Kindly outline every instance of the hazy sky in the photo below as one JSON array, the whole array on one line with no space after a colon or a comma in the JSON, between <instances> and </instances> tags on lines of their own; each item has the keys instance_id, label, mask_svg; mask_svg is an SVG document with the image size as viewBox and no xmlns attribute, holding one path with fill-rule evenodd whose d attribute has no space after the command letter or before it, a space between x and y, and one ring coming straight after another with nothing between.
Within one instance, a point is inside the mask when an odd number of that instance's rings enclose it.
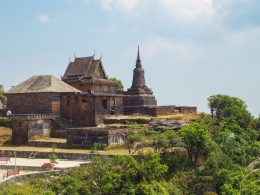
<instances>
[{"instance_id":1,"label":"hazy sky","mask_svg":"<svg viewBox=\"0 0 260 195\"><path fill-rule=\"evenodd\" d=\"M116 77L122 80L125 88L130 87L136 58L137 46L140 45L142 62L146 72L146 80L149 87L153 89L155 95L160 105L167 105L171 104L180 105L198 106L199 111L208 111L207 104L207 98L212 95L221 93L239 97L247 102L249 110L255 115L260 114L260 89L258 85L260 81L260 0L255 0L0 0L0 82L8 89L35 74L52 74L60 77L64 73L69 61L69 56L73 60L74 53L79 57L92 55L95 49L97 59L103 54L102 60L108 75Z\"/></svg>"}]
</instances>

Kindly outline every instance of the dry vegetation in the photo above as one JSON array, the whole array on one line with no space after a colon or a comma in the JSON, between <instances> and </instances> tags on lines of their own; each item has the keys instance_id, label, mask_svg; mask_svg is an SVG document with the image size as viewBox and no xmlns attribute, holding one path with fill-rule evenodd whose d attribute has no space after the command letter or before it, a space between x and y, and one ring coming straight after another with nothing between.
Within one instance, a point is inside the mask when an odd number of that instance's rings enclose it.
<instances>
[{"instance_id":1,"label":"dry vegetation","mask_svg":"<svg viewBox=\"0 0 260 195\"><path fill-rule=\"evenodd\" d=\"M142 115L138 114L128 116L122 115L117 115L104 117L107 119L130 119L128 120L135 119L148 119L146 120L155 119L171 119L186 122L197 121L195 120L199 119L199 114L195 113L189 113L185 114L181 114L163 115L159 115L156 117L146 115Z\"/></svg>"},{"instance_id":2,"label":"dry vegetation","mask_svg":"<svg viewBox=\"0 0 260 195\"><path fill-rule=\"evenodd\" d=\"M9 140L11 140L12 132L13 131L9 128L5 127L0 127L0 145L4 145L2 144Z\"/></svg>"}]
</instances>

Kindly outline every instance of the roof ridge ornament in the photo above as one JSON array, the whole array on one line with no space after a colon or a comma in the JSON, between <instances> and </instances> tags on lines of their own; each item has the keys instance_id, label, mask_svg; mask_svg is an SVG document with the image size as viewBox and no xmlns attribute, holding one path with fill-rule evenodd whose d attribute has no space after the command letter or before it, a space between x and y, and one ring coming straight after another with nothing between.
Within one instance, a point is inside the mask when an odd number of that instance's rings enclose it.
<instances>
[{"instance_id":1,"label":"roof ridge ornament","mask_svg":"<svg viewBox=\"0 0 260 195\"><path fill-rule=\"evenodd\" d=\"M101 57L97 60L101 60L102 58L102 51L101 53Z\"/></svg>"}]
</instances>

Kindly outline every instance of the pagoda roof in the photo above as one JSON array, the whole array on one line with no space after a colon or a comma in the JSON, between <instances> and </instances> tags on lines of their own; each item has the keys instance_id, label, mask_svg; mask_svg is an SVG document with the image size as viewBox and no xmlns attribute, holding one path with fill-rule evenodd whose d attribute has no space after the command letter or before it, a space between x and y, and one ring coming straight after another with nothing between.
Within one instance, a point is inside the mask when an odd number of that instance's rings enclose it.
<instances>
[{"instance_id":1,"label":"pagoda roof","mask_svg":"<svg viewBox=\"0 0 260 195\"><path fill-rule=\"evenodd\" d=\"M99 59L94 59L94 56L89 56L91 57L84 57L76 58L75 57L74 62L70 62L68 66L62 79L63 80L84 79L82 78L92 79L94 76L99 66L100 66L104 76L104 79L107 79L107 75L106 74L101 60Z\"/></svg>"}]
</instances>

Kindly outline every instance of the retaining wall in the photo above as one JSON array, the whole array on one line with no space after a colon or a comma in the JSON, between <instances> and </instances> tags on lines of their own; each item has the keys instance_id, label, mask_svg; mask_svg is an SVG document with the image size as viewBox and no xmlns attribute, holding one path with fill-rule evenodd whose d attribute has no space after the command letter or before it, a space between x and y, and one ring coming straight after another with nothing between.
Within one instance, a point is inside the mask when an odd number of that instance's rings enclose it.
<instances>
[{"instance_id":1,"label":"retaining wall","mask_svg":"<svg viewBox=\"0 0 260 195\"><path fill-rule=\"evenodd\" d=\"M51 174L52 175L58 175L62 173L62 170L55 170L53 171L47 171L34 173L22 175L10 178L11 179L4 180L4 181L0 183L0 189L3 189L6 185L17 182L27 179L30 179L37 178Z\"/></svg>"},{"instance_id":2,"label":"retaining wall","mask_svg":"<svg viewBox=\"0 0 260 195\"><path fill-rule=\"evenodd\" d=\"M197 113L197 107L179 106L171 105L167 105L169 106L130 106L124 107L124 113L125 115L129 115L138 113L140 114L152 116L163 115L169 115L181 113L182 114L193 113Z\"/></svg>"},{"instance_id":3,"label":"retaining wall","mask_svg":"<svg viewBox=\"0 0 260 195\"><path fill-rule=\"evenodd\" d=\"M116 156L114 155L103 154L93 153L67 153L57 152L55 153L58 159L65 159L82 160L90 160L95 157L110 157L112 158ZM28 158L31 153L36 151L18 151L6 150L2 150L1 153L2 154L13 156L14 156L14 152L16 152L16 157L19 158ZM52 152L38 152L38 153L35 158L44 158L48 159L50 154L52 154Z\"/></svg>"}]
</instances>

